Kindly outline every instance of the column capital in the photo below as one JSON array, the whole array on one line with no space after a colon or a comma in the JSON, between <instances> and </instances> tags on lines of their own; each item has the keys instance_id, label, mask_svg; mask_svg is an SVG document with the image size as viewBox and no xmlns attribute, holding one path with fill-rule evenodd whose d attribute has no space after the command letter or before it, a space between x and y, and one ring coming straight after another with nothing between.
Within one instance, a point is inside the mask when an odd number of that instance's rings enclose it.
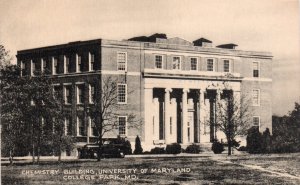
<instances>
[{"instance_id":1,"label":"column capital","mask_svg":"<svg viewBox=\"0 0 300 185\"><path fill-rule=\"evenodd\" d=\"M189 93L190 91L190 89L186 88L184 88L183 91L185 93Z\"/></svg>"},{"instance_id":2,"label":"column capital","mask_svg":"<svg viewBox=\"0 0 300 185\"><path fill-rule=\"evenodd\" d=\"M172 88L165 88L165 92L172 92Z\"/></svg>"}]
</instances>

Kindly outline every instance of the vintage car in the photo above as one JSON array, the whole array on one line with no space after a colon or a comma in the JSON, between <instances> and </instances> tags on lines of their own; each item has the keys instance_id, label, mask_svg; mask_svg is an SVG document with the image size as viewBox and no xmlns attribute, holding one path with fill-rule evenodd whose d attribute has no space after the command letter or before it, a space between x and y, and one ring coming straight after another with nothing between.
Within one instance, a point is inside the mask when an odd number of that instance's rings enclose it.
<instances>
[{"instance_id":1,"label":"vintage car","mask_svg":"<svg viewBox=\"0 0 300 185\"><path fill-rule=\"evenodd\" d=\"M100 151L101 151L103 159L104 158L124 158L125 156L125 155L120 144L115 144L109 141L105 141L102 146ZM99 144L97 143L93 143L95 144L86 144L83 148L79 150L79 158L82 159L93 159L97 158L98 154Z\"/></svg>"}]
</instances>

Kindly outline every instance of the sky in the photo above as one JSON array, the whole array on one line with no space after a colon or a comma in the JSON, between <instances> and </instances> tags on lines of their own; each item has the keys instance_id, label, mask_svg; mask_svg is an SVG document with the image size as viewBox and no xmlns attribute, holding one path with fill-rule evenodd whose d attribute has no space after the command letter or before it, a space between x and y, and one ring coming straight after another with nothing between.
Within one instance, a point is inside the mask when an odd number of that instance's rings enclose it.
<instances>
[{"instance_id":1,"label":"sky","mask_svg":"<svg viewBox=\"0 0 300 185\"><path fill-rule=\"evenodd\" d=\"M179 37L191 41L204 37L212 41L214 45L229 43L237 43L240 50L261 51L268 51L273 53L273 108L273 114L280 115L285 115L294 108L294 102L300 102L300 49L299 0L294 0L0 0L0 44L4 45L11 55L15 56L18 50L58 44L74 41L100 38L116 40L121 40L142 35L150 35L154 33L166 33L168 37Z\"/></svg>"}]
</instances>

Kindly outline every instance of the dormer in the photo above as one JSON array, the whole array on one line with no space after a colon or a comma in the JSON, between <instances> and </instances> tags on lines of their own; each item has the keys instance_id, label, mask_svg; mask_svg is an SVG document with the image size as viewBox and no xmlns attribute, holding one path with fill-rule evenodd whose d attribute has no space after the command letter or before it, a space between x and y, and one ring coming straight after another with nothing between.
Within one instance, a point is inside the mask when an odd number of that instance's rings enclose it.
<instances>
[{"instance_id":1,"label":"dormer","mask_svg":"<svg viewBox=\"0 0 300 185\"><path fill-rule=\"evenodd\" d=\"M194 41L193 40L194 46L208 47L212 47L212 41L209 40L204 38L199 38L201 39L198 39Z\"/></svg>"}]
</instances>

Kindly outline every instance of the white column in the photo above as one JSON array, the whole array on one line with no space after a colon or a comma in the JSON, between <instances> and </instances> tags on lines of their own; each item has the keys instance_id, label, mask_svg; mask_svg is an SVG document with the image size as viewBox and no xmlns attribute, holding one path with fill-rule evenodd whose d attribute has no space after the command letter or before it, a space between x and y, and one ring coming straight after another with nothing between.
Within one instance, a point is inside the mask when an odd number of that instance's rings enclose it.
<instances>
[{"instance_id":1,"label":"white column","mask_svg":"<svg viewBox=\"0 0 300 185\"><path fill-rule=\"evenodd\" d=\"M182 102L182 143L184 144L188 143L187 132L187 116L188 110L187 105L188 107L187 100L187 94L189 91L189 89L183 89Z\"/></svg>"},{"instance_id":2,"label":"white column","mask_svg":"<svg viewBox=\"0 0 300 185\"><path fill-rule=\"evenodd\" d=\"M168 88L166 88L165 91L165 124L164 122L165 126L165 143L168 144L170 143L170 119L171 113L170 96L170 92L172 92L172 89Z\"/></svg>"},{"instance_id":3,"label":"white column","mask_svg":"<svg viewBox=\"0 0 300 185\"><path fill-rule=\"evenodd\" d=\"M215 135L214 139L218 139L219 138L220 140L220 137L217 136L217 130L216 126L217 128L216 124L217 124L219 120L218 119L219 115L218 114L219 112L217 111L221 111L218 109L223 105L219 105L221 104L221 94L222 90L219 89L215 92L217 92L216 96L216 100L215 104L216 104L214 111L215 112L214 119L215 122L214 127L214 137Z\"/></svg>"},{"instance_id":4,"label":"white column","mask_svg":"<svg viewBox=\"0 0 300 185\"><path fill-rule=\"evenodd\" d=\"M199 99L200 109L200 143L202 143L207 142L207 138L205 138L204 128L208 128L210 126L204 124L207 124L204 119L205 117L205 107L204 109L205 103L204 94L204 90L201 90L200 88L200 95Z\"/></svg>"},{"instance_id":5,"label":"white column","mask_svg":"<svg viewBox=\"0 0 300 185\"><path fill-rule=\"evenodd\" d=\"M148 145L152 145L153 143L153 131L152 133L153 127L152 129L153 121L153 101L153 89L151 88L145 88L145 92L144 97L145 101L144 102L145 110L144 108L145 120L144 130L145 140L145 144Z\"/></svg>"},{"instance_id":6,"label":"white column","mask_svg":"<svg viewBox=\"0 0 300 185\"><path fill-rule=\"evenodd\" d=\"M177 141L177 103L175 98L172 98L171 101L171 112L170 117L172 117L172 126L169 127L173 129L171 130L170 131L170 139L171 137L170 143L176 143Z\"/></svg>"},{"instance_id":7,"label":"white column","mask_svg":"<svg viewBox=\"0 0 300 185\"><path fill-rule=\"evenodd\" d=\"M154 98L153 101L153 106L152 125L153 125L152 130L153 140L158 141L159 139L159 103L158 98Z\"/></svg>"}]
</instances>

